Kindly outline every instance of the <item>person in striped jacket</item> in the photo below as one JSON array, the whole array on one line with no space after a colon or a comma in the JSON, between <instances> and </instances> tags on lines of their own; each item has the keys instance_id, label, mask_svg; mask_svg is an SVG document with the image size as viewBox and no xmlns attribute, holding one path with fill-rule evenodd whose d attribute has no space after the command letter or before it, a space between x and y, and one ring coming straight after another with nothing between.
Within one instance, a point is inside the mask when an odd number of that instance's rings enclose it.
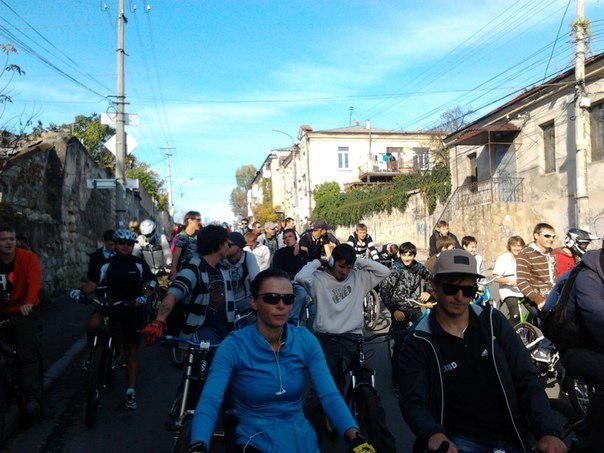
<instances>
[{"instance_id":1,"label":"person in striped jacket","mask_svg":"<svg viewBox=\"0 0 604 453\"><path fill-rule=\"evenodd\" d=\"M517 285L522 293L532 304L541 309L545 301L555 282L556 270L556 262L552 247L556 236L554 228L550 225L546 223L538 223L533 230L534 241L528 244L518 255L516 259L517 267Z\"/></svg>"},{"instance_id":2,"label":"person in striped jacket","mask_svg":"<svg viewBox=\"0 0 604 453\"><path fill-rule=\"evenodd\" d=\"M379 258L379 254L371 237L367 231L367 225L360 223L356 227L354 233L349 236L347 243L354 248L355 253L357 257L362 259L369 258L377 261Z\"/></svg>"}]
</instances>

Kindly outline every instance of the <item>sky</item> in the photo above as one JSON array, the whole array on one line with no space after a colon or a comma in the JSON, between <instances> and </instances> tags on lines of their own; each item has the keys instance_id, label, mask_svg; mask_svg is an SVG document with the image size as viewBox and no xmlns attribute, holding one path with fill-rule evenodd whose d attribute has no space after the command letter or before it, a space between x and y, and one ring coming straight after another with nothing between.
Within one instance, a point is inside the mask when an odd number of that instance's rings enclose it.
<instances>
[{"instance_id":1,"label":"sky","mask_svg":"<svg viewBox=\"0 0 604 453\"><path fill-rule=\"evenodd\" d=\"M573 45L568 34L576 13L574 0L297 0L126 0L126 80L127 112L139 114L141 125L127 129L140 145L132 152L165 178L167 164L160 148L172 146L173 199L177 216L190 209L199 210L207 219L232 220L228 197L235 184L235 170L248 162L258 167L271 149L289 146L303 123L317 130L347 126L349 121L370 119L373 127L411 131L436 127L443 112L456 106L474 112L469 119L483 115L517 92L573 64ZM16 43L18 53L9 58L26 72L10 79L4 74L0 79L0 87L13 98L0 117L2 127L17 127L19 119L33 115L44 124L71 122L76 115L112 111L111 95L115 95L117 0L0 0L0 43L13 43L9 31L38 55L34 56ZM586 0L586 17L592 21L592 53L604 51L604 0Z\"/></svg>"}]
</instances>

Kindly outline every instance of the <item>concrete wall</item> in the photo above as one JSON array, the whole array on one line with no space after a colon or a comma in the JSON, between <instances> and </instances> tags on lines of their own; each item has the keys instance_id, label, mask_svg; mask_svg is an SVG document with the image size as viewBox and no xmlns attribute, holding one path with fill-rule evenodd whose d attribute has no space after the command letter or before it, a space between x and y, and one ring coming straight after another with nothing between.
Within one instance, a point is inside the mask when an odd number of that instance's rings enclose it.
<instances>
[{"instance_id":1,"label":"concrete wall","mask_svg":"<svg viewBox=\"0 0 604 453\"><path fill-rule=\"evenodd\" d=\"M0 222L15 225L18 234L27 238L33 250L37 253L43 268L43 279L46 290L51 291L74 287L86 272L88 261L88 254L101 245L100 238L104 230L114 228L115 222L115 190L91 190L86 187L86 179L111 178L111 173L94 162L78 139L55 136L50 136L26 148L6 162L0 174ZM139 192L128 191L127 204L129 219L155 217L160 225L167 225L166 216L155 212L155 206L144 189Z\"/></svg>"}]
</instances>

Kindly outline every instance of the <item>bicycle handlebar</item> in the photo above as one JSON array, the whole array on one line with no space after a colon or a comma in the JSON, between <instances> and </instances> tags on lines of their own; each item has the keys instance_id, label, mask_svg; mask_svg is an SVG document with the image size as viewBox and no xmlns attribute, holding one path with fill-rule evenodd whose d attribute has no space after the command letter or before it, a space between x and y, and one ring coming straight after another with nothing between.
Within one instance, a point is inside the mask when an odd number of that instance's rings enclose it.
<instances>
[{"instance_id":1,"label":"bicycle handlebar","mask_svg":"<svg viewBox=\"0 0 604 453\"><path fill-rule=\"evenodd\" d=\"M172 335L166 334L160 337L160 341L167 343L179 343L186 344L197 349L202 350L208 350L217 348L221 343L212 343L208 341L194 341L190 339L186 338L178 337Z\"/></svg>"}]
</instances>

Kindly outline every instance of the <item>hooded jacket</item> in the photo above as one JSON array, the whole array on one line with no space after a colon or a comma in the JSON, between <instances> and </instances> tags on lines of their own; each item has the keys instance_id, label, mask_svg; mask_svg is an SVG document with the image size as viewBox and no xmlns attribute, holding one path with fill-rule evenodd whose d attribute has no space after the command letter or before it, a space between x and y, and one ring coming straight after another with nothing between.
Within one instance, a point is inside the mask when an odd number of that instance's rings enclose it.
<instances>
[{"instance_id":1,"label":"hooded jacket","mask_svg":"<svg viewBox=\"0 0 604 453\"><path fill-rule=\"evenodd\" d=\"M284 339L278 352L275 352L254 324L232 333L224 340L218 348L193 419L191 438L192 442L204 441L208 446L224 396L228 386L233 405L240 419L236 429L236 443L242 445L248 445L266 453L290 452L295 453L319 452L316 435L303 413L303 400L308 376L330 421L341 436L350 428L358 427L335 384L331 376L318 340L305 328L285 324Z\"/></svg>"},{"instance_id":2,"label":"hooded jacket","mask_svg":"<svg viewBox=\"0 0 604 453\"><path fill-rule=\"evenodd\" d=\"M499 312L489 306L485 308L471 303L470 308L477 315L485 336L492 339L489 352L494 364L499 381L492 383L501 387L511 420L519 442L526 452L531 449L530 433L537 439L545 435L561 436L560 426L552 416L548 399L527 350L507 319ZM445 399L450 390L445 387L442 368L442 360L438 345L433 339L428 316L424 316L409 334L398 358L401 379L400 384L401 391L399 404L405 420L417 437L416 449L425 446L428 440L433 434L440 433L448 434L444 422Z\"/></svg>"},{"instance_id":3,"label":"hooded jacket","mask_svg":"<svg viewBox=\"0 0 604 453\"><path fill-rule=\"evenodd\" d=\"M591 343L590 347L604 355L604 250L590 250L583 255L582 260L585 267L577 276L575 282L575 286L573 290L577 303L578 312L582 324Z\"/></svg>"}]
</instances>

